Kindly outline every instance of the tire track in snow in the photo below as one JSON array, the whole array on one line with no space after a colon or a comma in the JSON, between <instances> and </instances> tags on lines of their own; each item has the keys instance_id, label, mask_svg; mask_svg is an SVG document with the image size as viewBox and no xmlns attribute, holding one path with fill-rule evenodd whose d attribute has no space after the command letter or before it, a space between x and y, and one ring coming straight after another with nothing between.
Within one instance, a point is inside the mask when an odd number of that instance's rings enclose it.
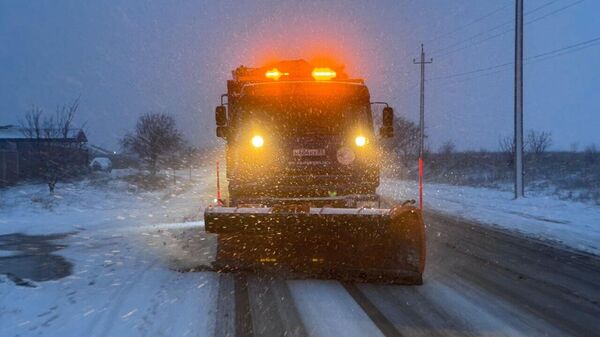
<instances>
[{"instance_id":1,"label":"tire track in snow","mask_svg":"<svg viewBox=\"0 0 600 337\"><path fill-rule=\"evenodd\" d=\"M252 320L255 336L272 336L303 337L308 336L303 325L289 289L285 281L267 276L249 276L248 288L250 296L250 305L252 312Z\"/></svg>"},{"instance_id":2,"label":"tire track in snow","mask_svg":"<svg viewBox=\"0 0 600 337\"><path fill-rule=\"evenodd\" d=\"M553 336L564 335L564 332L549 325L539 317L530 315L521 308L461 280L455 280L449 277L439 280L432 280L420 288L410 288L398 286L385 286L370 284L366 284L359 287L381 312L388 317L402 334L406 336L479 336L483 335L506 336L535 336L546 335Z\"/></svg>"},{"instance_id":3,"label":"tire track in snow","mask_svg":"<svg viewBox=\"0 0 600 337\"><path fill-rule=\"evenodd\" d=\"M421 293L422 287L431 287L431 281L428 281L424 286L418 287L409 287L385 285L367 284L358 285L357 288L390 320L396 329L406 336L466 336L470 335L466 329L461 329L460 324L453 318L444 312L445 308L437 306Z\"/></svg>"},{"instance_id":4,"label":"tire track in snow","mask_svg":"<svg viewBox=\"0 0 600 337\"><path fill-rule=\"evenodd\" d=\"M110 311L103 311L102 317L94 321L89 330L89 336L108 336L113 326L112 322L117 321L117 320L121 314L121 310L128 297L127 296L135 287L139 286L140 280L142 280L150 270L156 267L161 262L157 259L155 259L150 262L141 270L131 276L125 281L126 285L120 288L109 296L108 302L110 306ZM100 327L100 333L96 334L92 331L95 331L98 324ZM100 324L103 320L104 324Z\"/></svg>"},{"instance_id":5,"label":"tire track in snow","mask_svg":"<svg viewBox=\"0 0 600 337\"><path fill-rule=\"evenodd\" d=\"M235 300L234 302L235 292L233 275L222 273L219 276L219 281L216 308L216 320L214 337L232 337L236 336L235 327Z\"/></svg>"},{"instance_id":6,"label":"tire track in snow","mask_svg":"<svg viewBox=\"0 0 600 337\"><path fill-rule=\"evenodd\" d=\"M383 334L383 335L387 337L402 336L402 334L396 329L391 321L386 317L383 314L357 287L355 284L348 283L344 283L344 287L357 303L371 319Z\"/></svg>"},{"instance_id":7,"label":"tire track in snow","mask_svg":"<svg viewBox=\"0 0 600 337\"><path fill-rule=\"evenodd\" d=\"M295 280L287 282L298 311L309 336L320 337L340 336L349 337L359 337L368 336L381 337L385 336L367 314L339 282L323 280Z\"/></svg>"},{"instance_id":8,"label":"tire track in snow","mask_svg":"<svg viewBox=\"0 0 600 337\"><path fill-rule=\"evenodd\" d=\"M289 289L284 281L265 276L240 274L225 274L220 274L219 293L217 303L217 319L215 331L215 337L265 337L272 336L303 337L308 336L296 308Z\"/></svg>"},{"instance_id":9,"label":"tire track in snow","mask_svg":"<svg viewBox=\"0 0 600 337\"><path fill-rule=\"evenodd\" d=\"M235 337L254 337L254 331L252 321L250 303L248 295L248 282L246 276L242 274L238 274L234 276L235 302Z\"/></svg>"},{"instance_id":10,"label":"tire track in snow","mask_svg":"<svg viewBox=\"0 0 600 337\"><path fill-rule=\"evenodd\" d=\"M219 289L217 303L217 314L215 332L215 337L254 337L253 323L252 321L247 279L244 274L221 273L219 280Z\"/></svg>"}]
</instances>

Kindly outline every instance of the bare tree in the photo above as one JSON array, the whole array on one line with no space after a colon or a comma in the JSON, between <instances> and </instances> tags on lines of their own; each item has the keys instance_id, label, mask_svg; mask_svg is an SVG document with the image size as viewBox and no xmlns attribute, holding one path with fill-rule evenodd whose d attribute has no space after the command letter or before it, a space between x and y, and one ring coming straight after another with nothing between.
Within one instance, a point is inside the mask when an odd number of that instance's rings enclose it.
<instances>
[{"instance_id":1,"label":"bare tree","mask_svg":"<svg viewBox=\"0 0 600 337\"><path fill-rule=\"evenodd\" d=\"M570 151L573 152L578 152L579 150L579 145L581 145L577 142L574 142L570 144Z\"/></svg>"},{"instance_id":2,"label":"bare tree","mask_svg":"<svg viewBox=\"0 0 600 337\"><path fill-rule=\"evenodd\" d=\"M74 118L79 107L79 102L80 98L78 96L69 106L65 105L56 108L55 117L55 125L57 133L64 138L68 138L73 122Z\"/></svg>"},{"instance_id":3,"label":"bare tree","mask_svg":"<svg viewBox=\"0 0 600 337\"><path fill-rule=\"evenodd\" d=\"M512 166L514 161L515 150L516 146L515 147L514 137L508 136L504 137L499 138L499 143L500 151L505 155L508 166Z\"/></svg>"},{"instance_id":4,"label":"bare tree","mask_svg":"<svg viewBox=\"0 0 600 337\"><path fill-rule=\"evenodd\" d=\"M598 153L598 150L596 145L592 143L593 144L587 145L584 151L587 153Z\"/></svg>"},{"instance_id":5,"label":"bare tree","mask_svg":"<svg viewBox=\"0 0 600 337\"><path fill-rule=\"evenodd\" d=\"M538 132L534 130L529 130L526 139L525 144L527 152L534 154L541 154L546 152L552 143L552 133L545 131Z\"/></svg>"},{"instance_id":6,"label":"bare tree","mask_svg":"<svg viewBox=\"0 0 600 337\"><path fill-rule=\"evenodd\" d=\"M72 152L64 149L73 146L70 142L60 142L59 139L72 137L73 123L79 104L79 97L69 105L63 105L62 108L57 107L54 115L45 116L43 110L35 105L25 114L25 118L20 123L22 133L28 138L38 140L32 144L40 161L39 170L45 178L51 193L53 193L57 182L59 178L68 168L65 167L65 163L69 162ZM81 144L74 145L80 147Z\"/></svg>"},{"instance_id":7,"label":"bare tree","mask_svg":"<svg viewBox=\"0 0 600 337\"><path fill-rule=\"evenodd\" d=\"M455 143L451 140L448 140L442 144L438 150L438 151L440 154L449 155L455 152L456 148L456 147Z\"/></svg>"},{"instance_id":8,"label":"bare tree","mask_svg":"<svg viewBox=\"0 0 600 337\"><path fill-rule=\"evenodd\" d=\"M394 136L391 144L396 152L402 155L417 155L419 151L420 137L420 129L415 123L405 118L396 115L395 121Z\"/></svg>"},{"instance_id":9,"label":"bare tree","mask_svg":"<svg viewBox=\"0 0 600 337\"><path fill-rule=\"evenodd\" d=\"M24 135L26 137L33 139L40 139L42 135L42 120L43 110L35 105L32 105L31 109L25 114L25 118L20 121L21 131Z\"/></svg>"},{"instance_id":10,"label":"bare tree","mask_svg":"<svg viewBox=\"0 0 600 337\"><path fill-rule=\"evenodd\" d=\"M126 150L135 153L148 164L152 177L156 174L158 166L165 155L178 150L183 143L182 137L176 126L176 122L172 116L162 113L148 113L141 116L138 120L134 133L125 135L121 142L122 147Z\"/></svg>"},{"instance_id":11,"label":"bare tree","mask_svg":"<svg viewBox=\"0 0 600 337\"><path fill-rule=\"evenodd\" d=\"M594 144L589 144L584 150L584 157L585 161L589 164L594 164L597 160L599 156L598 155L599 151L596 145Z\"/></svg>"},{"instance_id":12,"label":"bare tree","mask_svg":"<svg viewBox=\"0 0 600 337\"><path fill-rule=\"evenodd\" d=\"M42 134L43 138L51 139L55 139L59 137L60 131L59 133L57 123L55 120L54 116L49 115L51 116L45 116L43 121Z\"/></svg>"}]
</instances>

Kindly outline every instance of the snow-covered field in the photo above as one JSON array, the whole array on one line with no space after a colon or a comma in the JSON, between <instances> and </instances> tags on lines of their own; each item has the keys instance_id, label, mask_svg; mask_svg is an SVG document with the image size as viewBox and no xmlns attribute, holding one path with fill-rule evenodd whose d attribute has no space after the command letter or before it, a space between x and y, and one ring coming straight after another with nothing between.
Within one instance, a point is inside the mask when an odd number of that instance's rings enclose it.
<instances>
[{"instance_id":1,"label":"snow-covered field","mask_svg":"<svg viewBox=\"0 0 600 337\"><path fill-rule=\"evenodd\" d=\"M595 254L600 256L600 207L589 204L561 200L554 196L529 196L522 199L514 200L512 193L493 189L440 184L426 184L424 188L425 209L431 209L483 223L507 229L518 231L529 236L551 241L556 241L573 248ZM418 185L414 182L383 179L379 192L383 195L399 200L414 199L418 196Z\"/></svg>"}]
</instances>

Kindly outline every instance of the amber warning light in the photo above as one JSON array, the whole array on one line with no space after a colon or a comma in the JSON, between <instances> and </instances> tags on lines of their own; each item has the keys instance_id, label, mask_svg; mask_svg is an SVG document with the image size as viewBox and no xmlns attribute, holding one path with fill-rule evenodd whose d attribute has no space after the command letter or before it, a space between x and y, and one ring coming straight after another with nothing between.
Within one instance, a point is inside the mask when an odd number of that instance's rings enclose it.
<instances>
[{"instance_id":1,"label":"amber warning light","mask_svg":"<svg viewBox=\"0 0 600 337\"><path fill-rule=\"evenodd\" d=\"M280 77L284 75L289 75L289 73L283 73L276 68L272 68L274 69L269 70L265 73L265 77L268 78L275 80L279 80Z\"/></svg>"},{"instance_id":2,"label":"amber warning light","mask_svg":"<svg viewBox=\"0 0 600 337\"><path fill-rule=\"evenodd\" d=\"M330 80L336 77L336 75L337 75L335 71L329 68L315 68L312 72L312 76L315 80L319 81L320 80Z\"/></svg>"}]
</instances>

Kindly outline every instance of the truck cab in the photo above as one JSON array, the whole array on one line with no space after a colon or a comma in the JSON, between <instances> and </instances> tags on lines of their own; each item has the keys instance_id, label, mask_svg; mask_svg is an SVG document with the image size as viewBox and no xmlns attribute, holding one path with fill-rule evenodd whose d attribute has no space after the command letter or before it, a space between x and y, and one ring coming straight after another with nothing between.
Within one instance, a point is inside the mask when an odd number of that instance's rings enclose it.
<instances>
[{"instance_id":1,"label":"truck cab","mask_svg":"<svg viewBox=\"0 0 600 337\"><path fill-rule=\"evenodd\" d=\"M267 206L285 203L300 203L312 206L334 205L338 207L356 207L357 202L377 202L376 188L379 184L379 138L392 136L393 110L387 106L384 110L383 127L375 132L369 91L362 79L350 79L341 68L316 67L303 60L280 62L259 68L240 67L233 72L233 80L228 81L227 103L223 102L216 110L217 135L227 141L227 176L229 183L229 205L234 206L242 204L258 204Z\"/></svg>"}]
</instances>

